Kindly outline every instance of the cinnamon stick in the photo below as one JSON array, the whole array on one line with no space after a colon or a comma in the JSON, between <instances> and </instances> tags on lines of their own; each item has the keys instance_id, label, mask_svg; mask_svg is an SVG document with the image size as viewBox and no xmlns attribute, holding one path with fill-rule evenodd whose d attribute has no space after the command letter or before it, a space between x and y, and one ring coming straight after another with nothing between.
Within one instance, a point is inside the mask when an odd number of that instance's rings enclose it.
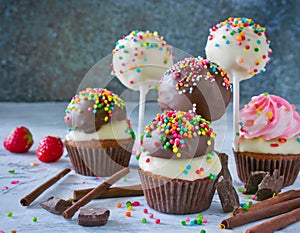
<instances>
[{"instance_id":1,"label":"cinnamon stick","mask_svg":"<svg viewBox=\"0 0 300 233\"><path fill-rule=\"evenodd\" d=\"M246 212L243 208L240 208L236 209L233 213L234 216L248 212L253 211L259 210L272 205L280 203L285 201L294 199L300 197L300 190L290 190L282 193L280 193L276 196L265 200L249 206L249 208Z\"/></svg>"},{"instance_id":2,"label":"cinnamon stick","mask_svg":"<svg viewBox=\"0 0 300 233\"><path fill-rule=\"evenodd\" d=\"M268 233L272 233L277 230L284 228L291 224L296 223L294 222L300 221L300 207L289 212L273 218L255 226L248 229L247 229L245 233L262 233L260 232Z\"/></svg>"},{"instance_id":3,"label":"cinnamon stick","mask_svg":"<svg viewBox=\"0 0 300 233\"><path fill-rule=\"evenodd\" d=\"M95 197L95 199L109 198L122 197L138 196L142 196L143 195L143 191L140 183L135 185L124 186L118 187L113 187L106 190L102 193ZM94 189L93 188L89 189L73 190L73 201L77 201L87 194L88 193Z\"/></svg>"},{"instance_id":4,"label":"cinnamon stick","mask_svg":"<svg viewBox=\"0 0 300 233\"><path fill-rule=\"evenodd\" d=\"M69 168L65 168L55 176L50 179L38 187L26 196L21 199L20 201L21 205L25 206L29 206L37 197L47 189L57 182L59 180L69 173L72 170Z\"/></svg>"},{"instance_id":5,"label":"cinnamon stick","mask_svg":"<svg viewBox=\"0 0 300 233\"><path fill-rule=\"evenodd\" d=\"M110 177L104 182L91 191L83 197L77 202L63 212L62 215L65 218L72 218L73 216L79 208L85 205L95 198L96 197L107 190L111 185L115 183L124 176L130 172L130 168L126 167L116 173Z\"/></svg>"},{"instance_id":6,"label":"cinnamon stick","mask_svg":"<svg viewBox=\"0 0 300 233\"><path fill-rule=\"evenodd\" d=\"M234 227L240 226L244 224L252 222L269 217L275 216L281 214L288 212L292 210L300 207L300 197L294 199L279 203L274 205L268 206L262 209L258 209L255 211L250 211L225 219L222 221L220 226L221 228L230 229Z\"/></svg>"}]
</instances>

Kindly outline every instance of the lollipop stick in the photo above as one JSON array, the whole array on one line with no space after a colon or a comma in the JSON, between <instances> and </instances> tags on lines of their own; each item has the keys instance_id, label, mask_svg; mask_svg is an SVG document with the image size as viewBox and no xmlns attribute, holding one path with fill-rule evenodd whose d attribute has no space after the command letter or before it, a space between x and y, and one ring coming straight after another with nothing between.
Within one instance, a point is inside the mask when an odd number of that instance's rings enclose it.
<instances>
[{"instance_id":1,"label":"lollipop stick","mask_svg":"<svg viewBox=\"0 0 300 233\"><path fill-rule=\"evenodd\" d=\"M235 151L237 150L238 142L239 123L239 82L237 77L235 76L233 76L233 136L234 134L233 143L233 147Z\"/></svg>"},{"instance_id":2,"label":"lollipop stick","mask_svg":"<svg viewBox=\"0 0 300 233\"><path fill-rule=\"evenodd\" d=\"M144 86L140 88L140 92L139 105L139 114L138 131L138 140L140 140L140 138L143 133L144 116L145 110L145 101L147 93L149 89L148 89ZM140 145L140 144L141 143L137 144Z\"/></svg>"}]
</instances>

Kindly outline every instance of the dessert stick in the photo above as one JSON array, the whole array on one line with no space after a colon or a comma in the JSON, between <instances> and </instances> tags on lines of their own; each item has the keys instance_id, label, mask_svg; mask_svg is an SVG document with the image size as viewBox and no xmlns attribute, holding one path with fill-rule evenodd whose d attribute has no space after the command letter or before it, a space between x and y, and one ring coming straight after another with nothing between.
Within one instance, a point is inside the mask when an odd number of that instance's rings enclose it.
<instances>
[{"instance_id":1,"label":"dessert stick","mask_svg":"<svg viewBox=\"0 0 300 233\"><path fill-rule=\"evenodd\" d=\"M297 198L299 198L300 196L300 190L288 190L288 191L281 193L276 196L265 200L252 205L251 205L247 211L242 208L239 208L235 210L233 214L234 216L237 215L252 211L257 211L255 210L263 209L269 206L270 206L283 202Z\"/></svg>"},{"instance_id":2,"label":"dessert stick","mask_svg":"<svg viewBox=\"0 0 300 233\"><path fill-rule=\"evenodd\" d=\"M294 222L300 221L300 207L289 212L273 218L255 226L248 229L247 229L245 233L258 233L262 232L267 233L273 233L273 232L281 229L286 227L291 224L296 223Z\"/></svg>"},{"instance_id":3,"label":"dessert stick","mask_svg":"<svg viewBox=\"0 0 300 233\"><path fill-rule=\"evenodd\" d=\"M57 182L59 180L69 173L72 170L69 168L65 168L55 176L50 179L38 187L26 196L21 199L20 201L21 205L25 206L29 206L37 197L47 189Z\"/></svg>"},{"instance_id":4,"label":"dessert stick","mask_svg":"<svg viewBox=\"0 0 300 233\"><path fill-rule=\"evenodd\" d=\"M230 229L239 226L262 219L282 214L288 212L292 210L300 207L300 197L288 201L279 203L274 205L268 206L262 209L259 209L255 211L251 211L225 219L221 222L220 227L220 228L225 229Z\"/></svg>"},{"instance_id":5,"label":"dessert stick","mask_svg":"<svg viewBox=\"0 0 300 233\"><path fill-rule=\"evenodd\" d=\"M125 186L115 187L109 188L99 195L94 198L97 199L108 198L123 197L137 196L141 196L143 195L143 191L140 183L135 185ZM73 201L77 201L87 194L88 193L94 189L92 188L88 189L74 190L73 193Z\"/></svg>"},{"instance_id":6,"label":"dessert stick","mask_svg":"<svg viewBox=\"0 0 300 233\"><path fill-rule=\"evenodd\" d=\"M115 183L124 176L128 174L130 171L131 170L127 167L124 168L116 173L110 177L104 182L91 191L83 197L77 202L67 209L62 213L62 216L67 219L72 217L76 212L79 208L85 205L95 198L95 197L99 195L109 188L111 185Z\"/></svg>"}]
</instances>

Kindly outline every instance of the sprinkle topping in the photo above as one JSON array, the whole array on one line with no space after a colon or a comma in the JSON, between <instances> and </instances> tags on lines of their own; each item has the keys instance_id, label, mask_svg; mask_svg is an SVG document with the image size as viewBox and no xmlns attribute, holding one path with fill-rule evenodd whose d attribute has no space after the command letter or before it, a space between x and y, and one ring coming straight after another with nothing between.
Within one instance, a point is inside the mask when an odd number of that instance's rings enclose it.
<instances>
[{"instance_id":1,"label":"sprinkle topping","mask_svg":"<svg viewBox=\"0 0 300 233\"><path fill-rule=\"evenodd\" d=\"M181 156L181 151L186 148L186 140L193 138L207 135L209 139L207 140L207 144L209 144L211 139L215 139L215 133L211 127L210 128L211 123L200 116L192 113L177 111L167 111L162 114L157 114L156 118L145 128L145 138L150 138L153 136L151 134L153 130L160 130L161 134L158 140L163 143L163 147L166 151L170 151L174 153L179 159Z\"/></svg>"},{"instance_id":2,"label":"sprinkle topping","mask_svg":"<svg viewBox=\"0 0 300 233\"><path fill-rule=\"evenodd\" d=\"M178 90L179 94L188 93L192 93L196 85L197 87L197 82L202 79L206 80L210 82L215 82L216 75L220 75L223 79L222 85L228 90L230 87L230 82L226 72L215 64L208 60L201 57L196 58L186 58L173 65L167 72L166 70L166 75L173 73L174 79L178 79L176 86L176 90Z\"/></svg>"}]
</instances>

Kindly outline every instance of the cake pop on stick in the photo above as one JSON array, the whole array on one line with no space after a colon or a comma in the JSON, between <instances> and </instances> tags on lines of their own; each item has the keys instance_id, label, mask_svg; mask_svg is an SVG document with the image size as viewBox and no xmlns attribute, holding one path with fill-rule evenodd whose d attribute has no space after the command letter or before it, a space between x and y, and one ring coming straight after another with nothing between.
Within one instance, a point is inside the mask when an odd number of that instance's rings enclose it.
<instances>
[{"instance_id":1,"label":"cake pop on stick","mask_svg":"<svg viewBox=\"0 0 300 233\"><path fill-rule=\"evenodd\" d=\"M210 33L208 37L206 48L205 47L207 58L221 66L228 74L230 81L233 85L233 89L234 93L233 97L234 133L234 149L237 145L237 136L236 134L239 130L239 120L238 116L239 112L239 82L243 80L251 78L254 75L263 71L270 58L269 56L272 51L269 46L270 42L267 38L266 33L266 29L255 23L252 19L244 18L235 18L231 17L226 20L215 25L210 29Z\"/></svg>"},{"instance_id":2,"label":"cake pop on stick","mask_svg":"<svg viewBox=\"0 0 300 233\"><path fill-rule=\"evenodd\" d=\"M172 47L165 42L162 36L155 32L134 30L128 35L117 41L115 48L113 51L113 60L112 64L113 68L113 74L128 88L140 92L139 107L138 139L143 131L143 127L146 95L150 89L155 88L166 70L173 65Z\"/></svg>"}]
</instances>

